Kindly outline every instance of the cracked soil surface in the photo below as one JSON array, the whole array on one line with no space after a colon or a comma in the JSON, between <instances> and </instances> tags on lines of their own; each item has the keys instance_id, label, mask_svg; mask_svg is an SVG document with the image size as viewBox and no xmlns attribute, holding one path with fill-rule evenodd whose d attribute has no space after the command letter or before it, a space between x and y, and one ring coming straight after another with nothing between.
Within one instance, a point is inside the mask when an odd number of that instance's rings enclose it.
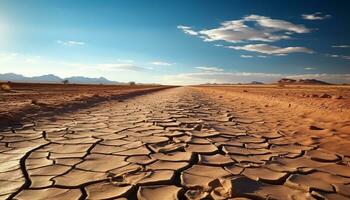
<instances>
[{"instance_id":1,"label":"cracked soil surface","mask_svg":"<svg viewBox=\"0 0 350 200\"><path fill-rule=\"evenodd\" d=\"M93 107L55 116L37 119L34 124L29 123L21 128L3 130L0 134L0 199L142 199L293 199L350 199L350 147L344 145L341 151L331 148L323 139L330 136L334 145L350 141L349 136L326 135L327 130L315 125L310 128L311 133L304 135L291 131L308 120L304 118L279 118L263 111L269 107L259 108L242 100L206 92L202 89L187 87L177 87L121 101L110 101Z\"/></svg>"}]
</instances>

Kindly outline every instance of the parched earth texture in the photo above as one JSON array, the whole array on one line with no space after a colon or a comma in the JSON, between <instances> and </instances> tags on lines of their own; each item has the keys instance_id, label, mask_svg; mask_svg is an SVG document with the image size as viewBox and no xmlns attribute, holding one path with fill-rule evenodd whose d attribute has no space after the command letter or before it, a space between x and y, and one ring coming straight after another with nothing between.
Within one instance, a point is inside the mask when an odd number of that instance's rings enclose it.
<instances>
[{"instance_id":1,"label":"parched earth texture","mask_svg":"<svg viewBox=\"0 0 350 200\"><path fill-rule=\"evenodd\" d=\"M290 139L284 139L285 133L264 128L264 121L257 116L253 118L238 118L234 113L243 111L212 96L202 93L195 88L179 87L129 99L122 102L110 101L91 108L38 120L21 128L3 130L0 135L0 199L142 199L319 199L350 199L350 169L348 157L321 148L316 145L304 146ZM250 130L247 125L256 124L256 130Z\"/></svg>"}]
</instances>

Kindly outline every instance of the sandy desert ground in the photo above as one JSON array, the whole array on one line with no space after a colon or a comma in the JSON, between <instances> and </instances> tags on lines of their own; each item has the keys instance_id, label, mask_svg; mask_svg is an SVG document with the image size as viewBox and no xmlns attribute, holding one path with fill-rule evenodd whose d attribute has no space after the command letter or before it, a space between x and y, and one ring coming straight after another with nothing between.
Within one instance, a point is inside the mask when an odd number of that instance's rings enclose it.
<instances>
[{"instance_id":1,"label":"sandy desert ground","mask_svg":"<svg viewBox=\"0 0 350 200\"><path fill-rule=\"evenodd\" d=\"M108 100L119 100L148 91L155 91L166 87L163 86L151 85L136 85L132 86L126 85L108 85L76 84L48 84L26 83L10 83L11 91L9 92L0 91L0 126L9 125L15 125L26 119L31 120L35 119L38 115L52 115L53 113L70 111L70 112L85 106L92 106L97 103Z\"/></svg>"},{"instance_id":2,"label":"sandy desert ground","mask_svg":"<svg viewBox=\"0 0 350 200\"><path fill-rule=\"evenodd\" d=\"M21 127L3 129L0 134L0 199L148 199L152 200L163 199L313 199L350 199L350 94L348 86L289 86L281 88L274 86L197 86L171 88L122 100L109 100L83 108L35 118L35 123L27 122Z\"/></svg>"}]
</instances>

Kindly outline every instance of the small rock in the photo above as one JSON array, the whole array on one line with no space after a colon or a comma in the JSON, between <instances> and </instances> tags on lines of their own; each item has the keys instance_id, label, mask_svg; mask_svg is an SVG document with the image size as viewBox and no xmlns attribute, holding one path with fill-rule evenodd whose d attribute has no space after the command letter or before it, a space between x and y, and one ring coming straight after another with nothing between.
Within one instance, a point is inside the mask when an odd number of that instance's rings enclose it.
<instances>
[{"instance_id":1,"label":"small rock","mask_svg":"<svg viewBox=\"0 0 350 200\"><path fill-rule=\"evenodd\" d=\"M34 105L37 105L38 103L39 102L35 99L31 99L30 103Z\"/></svg>"},{"instance_id":2,"label":"small rock","mask_svg":"<svg viewBox=\"0 0 350 200\"><path fill-rule=\"evenodd\" d=\"M248 90L243 90L243 92L248 92Z\"/></svg>"},{"instance_id":3,"label":"small rock","mask_svg":"<svg viewBox=\"0 0 350 200\"><path fill-rule=\"evenodd\" d=\"M325 93L321 95L320 98L331 98L332 96L326 93Z\"/></svg>"},{"instance_id":4,"label":"small rock","mask_svg":"<svg viewBox=\"0 0 350 200\"><path fill-rule=\"evenodd\" d=\"M308 128L311 130L324 130L322 128L315 126L312 125Z\"/></svg>"}]
</instances>

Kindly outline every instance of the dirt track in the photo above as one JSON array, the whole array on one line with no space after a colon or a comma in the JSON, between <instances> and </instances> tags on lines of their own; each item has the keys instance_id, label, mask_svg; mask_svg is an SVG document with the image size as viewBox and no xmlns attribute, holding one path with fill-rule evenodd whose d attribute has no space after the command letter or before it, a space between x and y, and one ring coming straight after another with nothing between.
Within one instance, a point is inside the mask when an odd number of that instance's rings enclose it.
<instances>
[{"instance_id":1,"label":"dirt track","mask_svg":"<svg viewBox=\"0 0 350 200\"><path fill-rule=\"evenodd\" d=\"M0 199L114 199L118 198L137 199L225 199L237 197L243 197L251 199L350 199L350 158L344 142L349 142L349 136L327 134L330 130L323 128L324 124L307 118L272 118L281 115L275 112L268 112L269 107L260 108L242 100L220 94L211 93L197 88L181 87L169 89L119 102L113 101L71 113L38 119L33 127L30 123L21 129L2 131L0 135ZM303 121L310 128L309 133L291 132L292 128L304 130ZM329 140L335 145L343 144L343 151L330 147ZM334 129L334 133L342 133L342 129Z\"/></svg>"}]
</instances>

